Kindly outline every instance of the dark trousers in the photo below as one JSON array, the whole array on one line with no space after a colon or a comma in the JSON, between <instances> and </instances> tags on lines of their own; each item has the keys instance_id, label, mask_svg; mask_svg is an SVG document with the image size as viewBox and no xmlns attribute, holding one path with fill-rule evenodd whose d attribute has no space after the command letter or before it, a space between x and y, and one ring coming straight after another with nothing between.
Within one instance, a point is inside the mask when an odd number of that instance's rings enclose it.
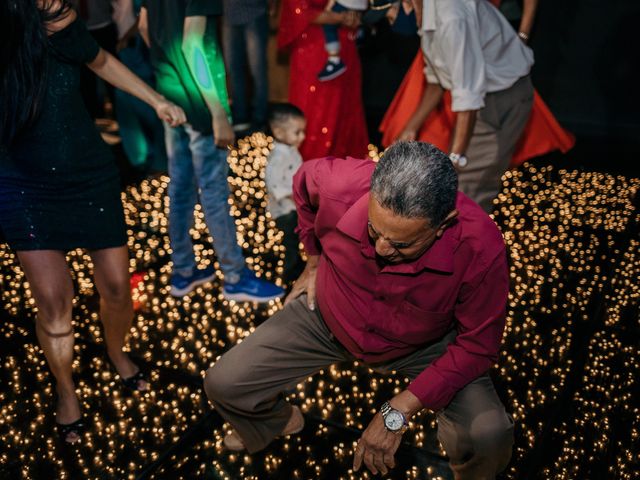
<instances>
[{"instance_id":1,"label":"dark trousers","mask_svg":"<svg viewBox=\"0 0 640 480\"><path fill-rule=\"evenodd\" d=\"M282 432L291 415L292 407L282 394L308 377L333 364L354 359L334 338L317 309L313 312L308 308L304 294L289 304L259 327L244 340L226 353L207 372L204 385L208 397L222 417L234 427L250 454L263 449ZM491 480L509 463L513 442L513 420L506 412L488 375L483 375L470 383L456 394L448 406L437 412L438 437L448 455L456 480ZM395 372L413 379L435 360L441 356L458 333L454 329L440 340L406 356L369 366L377 371L388 373Z\"/></svg>"},{"instance_id":2,"label":"dark trousers","mask_svg":"<svg viewBox=\"0 0 640 480\"><path fill-rule=\"evenodd\" d=\"M232 104L231 106L234 123L238 124L250 122L253 128L263 128L267 120L268 86L267 57L268 29L268 18L265 13L245 25L231 25L223 22L223 40L224 52L231 89ZM251 99L247 93L247 78L246 74L247 64L251 75L253 95Z\"/></svg>"},{"instance_id":3,"label":"dark trousers","mask_svg":"<svg viewBox=\"0 0 640 480\"><path fill-rule=\"evenodd\" d=\"M459 171L459 189L482 207L487 212L493 211L493 200L501 190L501 179L506 170L531 113L534 91L529 74L521 78L511 87L502 91L490 93L485 96L485 106L478 113L472 137L467 150L468 165Z\"/></svg>"},{"instance_id":4,"label":"dark trousers","mask_svg":"<svg viewBox=\"0 0 640 480\"><path fill-rule=\"evenodd\" d=\"M300 254L299 247L299 238L295 231L298 221L297 213L293 211L289 213L278 217L275 220L277 228L283 232L283 238L282 245L285 247L283 281L287 284L296 280L304 269L305 264Z\"/></svg>"}]
</instances>

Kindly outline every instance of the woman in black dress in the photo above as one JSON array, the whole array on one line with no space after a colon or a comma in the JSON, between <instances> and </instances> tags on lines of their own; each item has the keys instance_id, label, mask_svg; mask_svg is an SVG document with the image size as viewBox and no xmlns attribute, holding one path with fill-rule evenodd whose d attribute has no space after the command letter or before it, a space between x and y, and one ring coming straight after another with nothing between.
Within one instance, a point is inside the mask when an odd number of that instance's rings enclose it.
<instances>
[{"instance_id":1,"label":"woman in black dress","mask_svg":"<svg viewBox=\"0 0 640 480\"><path fill-rule=\"evenodd\" d=\"M61 439L68 443L79 442L83 427L81 412L72 377L73 337L71 318L73 287L65 255L66 251L77 248L88 248L94 265L95 283L100 296L100 317L103 324L108 356L127 388L146 391L148 385L138 368L123 350L126 335L131 326L133 314L129 285L128 257L123 209L120 197L119 175L109 148L101 139L84 105L79 89L80 70L84 63L100 77L151 105L161 119L175 126L185 121L184 112L150 88L112 56L101 50L65 0L1 0L0 6L0 225L9 244L17 253L38 308L36 333L56 382L57 399L56 420Z\"/></svg>"}]
</instances>

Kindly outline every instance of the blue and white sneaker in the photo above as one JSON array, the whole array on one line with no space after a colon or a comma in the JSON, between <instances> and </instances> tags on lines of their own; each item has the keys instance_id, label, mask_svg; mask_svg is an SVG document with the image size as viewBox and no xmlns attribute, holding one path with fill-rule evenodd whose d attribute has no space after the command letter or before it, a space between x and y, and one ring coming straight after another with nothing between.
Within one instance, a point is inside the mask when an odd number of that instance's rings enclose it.
<instances>
[{"instance_id":1,"label":"blue and white sneaker","mask_svg":"<svg viewBox=\"0 0 640 480\"><path fill-rule=\"evenodd\" d=\"M258 279L253 272L246 268L242 271L240 280L232 284L225 282L223 289L223 295L228 300L243 301L266 302L280 298L284 295L285 291L282 288L264 280Z\"/></svg>"},{"instance_id":2,"label":"blue and white sneaker","mask_svg":"<svg viewBox=\"0 0 640 480\"><path fill-rule=\"evenodd\" d=\"M328 81L336 78L341 75L345 72L347 68L340 58L337 62L329 60L326 63L322 71L318 75L318 81Z\"/></svg>"},{"instance_id":3,"label":"blue and white sneaker","mask_svg":"<svg viewBox=\"0 0 640 480\"><path fill-rule=\"evenodd\" d=\"M170 294L175 297L183 297L195 289L195 287L204 283L211 281L215 276L215 272L214 267L210 266L204 269L195 269L192 275L186 277L178 274L172 274L171 282Z\"/></svg>"}]
</instances>

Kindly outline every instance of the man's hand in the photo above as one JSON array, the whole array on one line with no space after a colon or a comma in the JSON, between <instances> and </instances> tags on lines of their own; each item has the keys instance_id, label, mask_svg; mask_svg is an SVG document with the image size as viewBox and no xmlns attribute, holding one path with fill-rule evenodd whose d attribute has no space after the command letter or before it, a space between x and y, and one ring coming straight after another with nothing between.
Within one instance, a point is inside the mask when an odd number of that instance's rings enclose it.
<instances>
[{"instance_id":1,"label":"man's hand","mask_svg":"<svg viewBox=\"0 0 640 480\"><path fill-rule=\"evenodd\" d=\"M315 298L316 284L317 268L319 256L308 256L307 263L304 270L300 276L295 282L291 291L285 300L284 304L286 305L305 292L307 293L307 303L310 310L315 310Z\"/></svg>"},{"instance_id":2,"label":"man's hand","mask_svg":"<svg viewBox=\"0 0 640 480\"><path fill-rule=\"evenodd\" d=\"M233 144L235 140L235 135L232 127L228 120L225 112L213 114L213 135L216 146L223 148Z\"/></svg>"},{"instance_id":3,"label":"man's hand","mask_svg":"<svg viewBox=\"0 0 640 480\"><path fill-rule=\"evenodd\" d=\"M382 416L378 411L362 435L358 442L355 450L353 466L354 472L360 469L363 462L370 471L375 475L379 473L386 475L390 469L395 467L395 460L394 456L400 444L402 438L401 434L392 433L385 428Z\"/></svg>"},{"instance_id":4,"label":"man's hand","mask_svg":"<svg viewBox=\"0 0 640 480\"><path fill-rule=\"evenodd\" d=\"M386 476L388 469L395 467L394 456L402 439L402 435L388 431L384 425L383 416L378 411L360 438L355 450L353 467L354 471L358 471L363 463L374 474L381 473ZM423 408L419 399L408 390L404 390L388 402L393 408L402 412L407 420Z\"/></svg>"}]
</instances>

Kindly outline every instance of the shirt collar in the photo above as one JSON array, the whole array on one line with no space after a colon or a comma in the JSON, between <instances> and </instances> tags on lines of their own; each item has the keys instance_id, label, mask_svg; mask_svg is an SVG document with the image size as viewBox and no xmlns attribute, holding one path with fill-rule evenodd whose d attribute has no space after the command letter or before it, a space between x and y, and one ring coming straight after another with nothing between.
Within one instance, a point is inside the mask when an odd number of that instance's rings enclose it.
<instances>
[{"instance_id":1,"label":"shirt collar","mask_svg":"<svg viewBox=\"0 0 640 480\"><path fill-rule=\"evenodd\" d=\"M432 31L436 30L436 9L434 0L423 0L422 23L422 30L427 31Z\"/></svg>"},{"instance_id":2,"label":"shirt collar","mask_svg":"<svg viewBox=\"0 0 640 480\"><path fill-rule=\"evenodd\" d=\"M445 273L453 273L455 251L459 243L459 228L456 222L446 230L441 238L437 239L431 247L419 258L411 262L394 265L386 265L381 271L391 273L417 273L425 269L433 270ZM361 243L361 252L366 258L375 259L375 248L370 242L367 225L368 219L368 213L369 193L366 193L351 206L343 215L336 226L338 230L355 240Z\"/></svg>"}]
</instances>

